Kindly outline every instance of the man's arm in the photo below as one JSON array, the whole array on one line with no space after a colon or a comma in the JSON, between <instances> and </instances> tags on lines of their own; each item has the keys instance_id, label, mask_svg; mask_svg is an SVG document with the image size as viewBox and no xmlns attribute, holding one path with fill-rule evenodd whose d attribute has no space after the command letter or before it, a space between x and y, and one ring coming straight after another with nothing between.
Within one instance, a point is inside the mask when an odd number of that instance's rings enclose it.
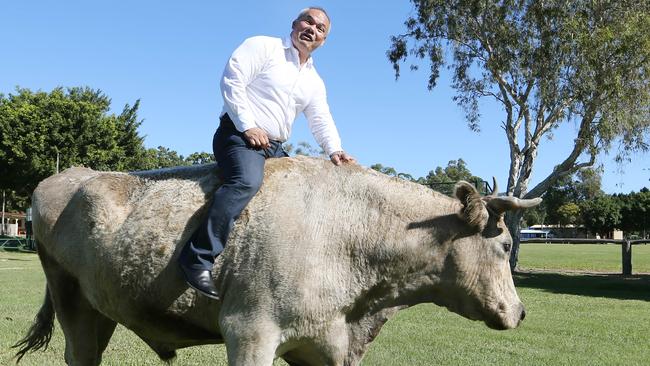
<instances>
[{"instance_id":1,"label":"man's arm","mask_svg":"<svg viewBox=\"0 0 650 366\"><path fill-rule=\"evenodd\" d=\"M356 161L353 157L344 152L341 145L341 141L336 127L330 112L326 97L325 86L321 84L318 91L313 99L305 109L304 112L307 118L311 132L318 143L335 165L340 165L343 163L355 163Z\"/></svg>"},{"instance_id":2,"label":"man's arm","mask_svg":"<svg viewBox=\"0 0 650 366\"><path fill-rule=\"evenodd\" d=\"M243 133L249 144L253 147L258 147L265 148L269 146L269 142L267 134L255 124L253 115L250 108L250 102L247 93L247 86L256 76L260 72L268 57L267 52L266 45L263 38L259 37L254 37L246 40L235 50L229 59L225 67L221 81L221 90L223 98L228 110L233 112L234 116L231 116L236 129Z\"/></svg>"}]
</instances>

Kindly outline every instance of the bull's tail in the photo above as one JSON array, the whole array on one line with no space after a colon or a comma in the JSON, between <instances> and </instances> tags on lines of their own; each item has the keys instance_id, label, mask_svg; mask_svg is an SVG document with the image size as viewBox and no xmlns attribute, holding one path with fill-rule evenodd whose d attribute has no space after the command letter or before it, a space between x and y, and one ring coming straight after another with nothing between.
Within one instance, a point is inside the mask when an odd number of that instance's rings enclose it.
<instances>
[{"instance_id":1,"label":"bull's tail","mask_svg":"<svg viewBox=\"0 0 650 366\"><path fill-rule=\"evenodd\" d=\"M44 302L34 320L26 336L11 347L19 349L15 357L17 357L16 363L18 363L27 352L33 352L40 349L46 350L51 339L53 330L55 313L52 300L49 291L46 286L46 290Z\"/></svg>"}]
</instances>

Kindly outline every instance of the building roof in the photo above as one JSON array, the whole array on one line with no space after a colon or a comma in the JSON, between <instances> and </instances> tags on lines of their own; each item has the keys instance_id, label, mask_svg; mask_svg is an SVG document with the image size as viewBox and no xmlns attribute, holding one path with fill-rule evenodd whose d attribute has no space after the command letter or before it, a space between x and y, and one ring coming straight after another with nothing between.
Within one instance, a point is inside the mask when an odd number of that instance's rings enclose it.
<instances>
[{"instance_id":1,"label":"building roof","mask_svg":"<svg viewBox=\"0 0 650 366\"><path fill-rule=\"evenodd\" d=\"M4 212L4 216L7 220L7 218L12 219L24 219L26 218L26 214L25 213L17 212ZM1 216L1 212L0 214Z\"/></svg>"}]
</instances>

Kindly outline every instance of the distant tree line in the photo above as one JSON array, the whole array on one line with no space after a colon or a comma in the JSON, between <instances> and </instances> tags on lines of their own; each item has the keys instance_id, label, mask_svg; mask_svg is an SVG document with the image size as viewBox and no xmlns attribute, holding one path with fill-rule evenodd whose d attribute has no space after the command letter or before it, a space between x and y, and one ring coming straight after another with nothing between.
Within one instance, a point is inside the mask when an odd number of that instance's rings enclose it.
<instances>
[{"instance_id":1,"label":"distant tree line","mask_svg":"<svg viewBox=\"0 0 650 366\"><path fill-rule=\"evenodd\" d=\"M601 189L601 171L594 169L585 169L572 176L566 177L560 180L555 184L542 196L544 200L540 206L527 210L524 214L522 225L529 226L537 224L566 226L571 225L582 225L590 232L605 237L615 229L624 231L626 237L643 238L650 236L650 190L645 187L638 192L632 192L625 194L606 194Z\"/></svg>"},{"instance_id":2,"label":"distant tree line","mask_svg":"<svg viewBox=\"0 0 650 366\"><path fill-rule=\"evenodd\" d=\"M484 191L486 187L482 178L473 175L468 168L464 160L460 158L457 160L450 160L445 168L439 166L432 170L424 177L415 178L410 174L396 171L393 167L384 166L379 163L370 166L371 168L387 175L403 179L428 186L437 191L452 196L455 183L462 180L473 183L478 190L483 194L492 193Z\"/></svg>"},{"instance_id":3,"label":"distant tree line","mask_svg":"<svg viewBox=\"0 0 650 366\"><path fill-rule=\"evenodd\" d=\"M146 148L143 143L144 137L137 132L142 122L137 116L139 99L132 105L126 104L120 114L109 113L111 101L102 91L84 87L64 88L60 87L48 92L17 88L15 94L0 95L0 190L5 192L8 210L23 210L30 205L30 195L40 181L56 172L57 164L60 170L73 166L83 166L98 170L125 171L145 170L184 165L200 164L212 161L212 155L204 152L197 152L185 157L166 147Z\"/></svg>"},{"instance_id":4,"label":"distant tree line","mask_svg":"<svg viewBox=\"0 0 650 366\"><path fill-rule=\"evenodd\" d=\"M548 189L544 195L542 204L534 208L525 211L521 226L526 227L538 224L563 226L574 225L584 226L588 231L605 237L616 229L624 231L627 238L650 238L650 190L646 188L626 194L605 194L601 188L601 170L589 168L578 171L576 174L564 177ZM455 182L462 180L474 183L479 188L485 188L483 179L472 174L463 159L448 161L446 168L438 166L425 177L415 178L411 174L398 172L393 168L377 163L370 168L385 174L428 186L447 195L452 195ZM483 191L483 194L492 193Z\"/></svg>"}]
</instances>

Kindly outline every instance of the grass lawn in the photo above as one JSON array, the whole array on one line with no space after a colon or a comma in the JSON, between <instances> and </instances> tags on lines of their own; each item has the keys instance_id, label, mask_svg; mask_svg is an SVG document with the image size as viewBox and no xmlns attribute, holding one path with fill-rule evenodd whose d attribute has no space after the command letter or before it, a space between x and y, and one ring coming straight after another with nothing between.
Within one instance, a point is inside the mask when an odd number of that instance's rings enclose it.
<instances>
[{"instance_id":1,"label":"grass lawn","mask_svg":"<svg viewBox=\"0 0 650 366\"><path fill-rule=\"evenodd\" d=\"M527 309L527 319L515 330L499 332L491 330L480 323L470 321L433 305L420 305L401 312L386 324L366 355L363 365L610 365L647 365L650 355L650 275L639 275L625 279L618 275L524 272L516 276L517 289ZM41 304L45 286L43 274L36 255L0 251L0 365L11 364L14 350L8 348L24 334ZM616 272L620 270L620 248L608 254L585 254L583 245L557 255L556 246L540 245L540 249L526 246L521 252L522 267L531 268L555 268L564 270L595 269L584 265L590 255L609 257L603 271ZM119 325L104 355L103 365L164 365L134 334ZM226 365L224 346L195 347L178 351L177 365ZM64 341L57 322L54 336L47 351L27 355L20 365L63 365ZM547 258L559 258L560 266L546 262ZM647 262L638 264L638 268L650 268ZM644 246L636 246L633 250L633 258L639 248ZM286 365L281 361L276 361L275 365ZM570 267L573 262L578 268Z\"/></svg>"},{"instance_id":2,"label":"grass lawn","mask_svg":"<svg viewBox=\"0 0 650 366\"><path fill-rule=\"evenodd\" d=\"M520 248L519 261L519 267L524 269L561 270L618 273L622 273L621 254L621 246L612 244L522 244ZM650 274L650 245L632 245L632 274Z\"/></svg>"}]
</instances>

